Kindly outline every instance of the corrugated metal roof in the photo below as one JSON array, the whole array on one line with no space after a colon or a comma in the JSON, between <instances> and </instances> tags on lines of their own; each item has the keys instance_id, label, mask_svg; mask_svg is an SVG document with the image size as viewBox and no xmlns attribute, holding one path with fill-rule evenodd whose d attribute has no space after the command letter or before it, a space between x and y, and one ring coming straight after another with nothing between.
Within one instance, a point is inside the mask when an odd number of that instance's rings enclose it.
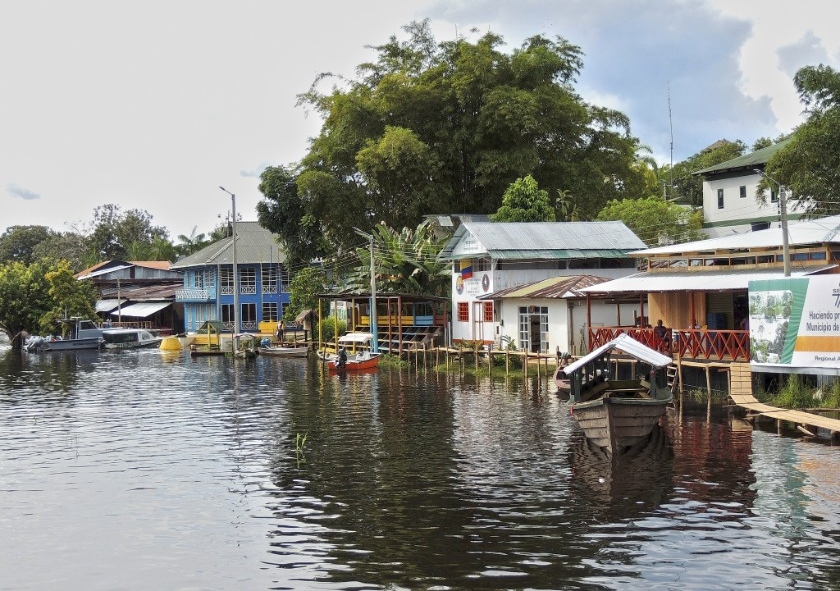
<instances>
[{"instance_id":1,"label":"corrugated metal roof","mask_svg":"<svg viewBox=\"0 0 840 591\"><path fill-rule=\"evenodd\" d=\"M95 310L98 313L106 313L116 309L119 306L129 300L121 299L103 299L96 301Z\"/></svg>"},{"instance_id":2,"label":"corrugated metal roof","mask_svg":"<svg viewBox=\"0 0 840 591\"><path fill-rule=\"evenodd\" d=\"M765 165L769 160L772 155L789 143L790 139L783 141L748 154L696 171L692 174L699 175L721 173L739 169L747 169L751 170L756 167Z\"/></svg>"},{"instance_id":3,"label":"corrugated metal roof","mask_svg":"<svg viewBox=\"0 0 840 591\"><path fill-rule=\"evenodd\" d=\"M716 238L652 248L633 252L632 255L644 257L658 255L692 253L708 251L776 247L782 246L783 233L780 227L771 228ZM789 246L794 246L829 243L840 243L840 215L788 223L788 238Z\"/></svg>"},{"instance_id":4,"label":"corrugated metal roof","mask_svg":"<svg viewBox=\"0 0 840 591\"><path fill-rule=\"evenodd\" d=\"M126 269L130 268L134 265L130 264L126 264L117 266L102 268L97 270L88 272L85 274L79 274L77 277L78 280L82 280L91 278L103 275L109 273Z\"/></svg>"},{"instance_id":5,"label":"corrugated metal roof","mask_svg":"<svg viewBox=\"0 0 840 591\"><path fill-rule=\"evenodd\" d=\"M640 273L617 279L580 290L586 293L649 292L694 291L692 290L716 291L747 290L749 281L782 278L782 271L778 269L766 271L723 272L719 273L698 271L692 272L666 272ZM811 275L837 266L832 265L817 269L791 270L792 277Z\"/></svg>"},{"instance_id":6,"label":"corrugated metal roof","mask_svg":"<svg viewBox=\"0 0 840 591\"><path fill-rule=\"evenodd\" d=\"M581 289L610 281L611 279L589 275L573 275L548 278L540 281L504 289L483 296L478 299L487 300L517 298L546 299L581 298L587 296Z\"/></svg>"},{"instance_id":7,"label":"corrugated metal roof","mask_svg":"<svg viewBox=\"0 0 840 591\"><path fill-rule=\"evenodd\" d=\"M160 310L172 305L172 302L146 302L144 303L139 303L131 304L118 310L113 310L110 315L113 317L119 315L133 317L139 317L144 318L150 316Z\"/></svg>"},{"instance_id":8,"label":"corrugated metal roof","mask_svg":"<svg viewBox=\"0 0 840 591\"><path fill-rule=\"evenodd\" d=\"M516 223L468 222L462 223L441 253L442 259L454 259L485 254L497 259L517 259L530 258L545 259L568 258L584 258L617 252L623 257L627 252L644 248L645 244L622 222L617 221L601 222L550 222ZM467 252L458 247L467 233L473 237L478 247L477 251ZM593 251L600 254L593 255Z\"/></svg>"},{"instance_id":9,"label":"corrugated metal roof","mask_svg":"<svg viewBox=\"0 0 840 591\"><path fill-rule=\"evenodd\" d=\"M236 244L237 264L256 264L285 262L285 254L279 245L273 233L263 227L257 222L237 222L236 227L237 240ZM231 237L226 237L182 259L171 265L170 269L181 269L189 267L212 265L233 265L233 243Z\"/></svg>"},{"instance_id":10,"label":"corrugated metal roof","mask_svg":"<svg viewBox=\"0 0 840 591\"><path fill-rule=\"evenodd\" d=\"M616 350L622 351L638 360L658 368L664 367L670 364L674 360L670 357L660 353L642 344L625 333L623 333L611 341L594 350L590 353L563 368L564 372L569 376L588 363L603 356L607 353Z\"/></svg>"}]
</instances>

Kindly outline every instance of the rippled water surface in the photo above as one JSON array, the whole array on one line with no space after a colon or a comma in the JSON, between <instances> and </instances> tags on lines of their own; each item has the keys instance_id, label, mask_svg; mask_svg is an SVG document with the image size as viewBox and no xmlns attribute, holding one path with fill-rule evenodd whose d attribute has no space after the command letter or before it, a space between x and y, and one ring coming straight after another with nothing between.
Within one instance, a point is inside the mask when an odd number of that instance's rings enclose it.
<instances>
[{"instance_id":1,"label":"rippled water surface","mask_svg":"<svg viewBox=\"0 0 840 591\"><path fill-rule=\"evenodd\" d=\"M840 587L840 449L756 431L718 407L708 421L704 409L672 416L639 453L614 463L589 447L568 416L568 408L544 385L479 381L427 372L389 371L336 377L303 360L197 358L147 350L26 356L0 350L0 589L821 589Z\"/></svg>"}]
</instances>

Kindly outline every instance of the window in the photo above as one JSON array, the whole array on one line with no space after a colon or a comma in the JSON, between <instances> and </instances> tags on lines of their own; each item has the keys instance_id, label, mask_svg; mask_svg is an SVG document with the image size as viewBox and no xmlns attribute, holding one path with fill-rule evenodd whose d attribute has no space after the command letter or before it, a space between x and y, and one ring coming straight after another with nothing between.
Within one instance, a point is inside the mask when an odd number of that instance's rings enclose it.
<instances>
[{"instance_id":1,"label":"window","mask_svg":"<svg viewBox=\"0 0 840 591\"><path fill-rule=\"evenodd\" d=\"M223 329L231 332L234 328L234 308L233 304L221 304L221 318L223 325Z\"/></svg>"},{"instance_id":2,"label":"window","mask_svg":"<svg viewBox=\"0 0 840 591\"><path fill-rule=\"evenodd\" d=\"M276 265L262 265L261 271L262 293L267 294L277 293L278 279L278 270Z\"/></svg>"},{"instance_id":3,"label":"window","mask_svg":"<svg viewBox=\"0 0 840 591\"><path fill-rule=\"evenodd\" d=\"M257 330L257 311L255 303L245 303L241 305L242 317L240 325L243 330Z\"/></svg>"},{"instance_id":4,"label":"window","mask_svg":"<svg viewBox=\"0 0 840 591\"><path fill-rule=\"evenodd\" d=\"M779 196L778 192L774 189L771 189L771 193L770 194L771 196L770 201L774 203L779 201Z\"/></svg>"},{"instance_id":5,"label":"window","mask_svg":"<svg viewBox=\"0 0 840 591\"><path fill-rule=\"evenodd\" d=\"M278 311L278 302L263 302L262 307L262 320L265 321L275 322L279 320Z\"/></svg>"},{"instance_id":6,"label":"window","mask_svg":"<svg viewBox=\"0 0 840 591\"><path fill-rule=\"evenodd\" d=\"M469 322L469 304L466 302L458 302L458 318L457 316L459 322Z\"/></svg>"},{"instance_id":7,"label":"window","mask_svg":"<svg viewBox=\"0 0 840 591\"><path fill-rule=\"evenodd\" d=\"M203 289L205 286L205 275L203 270L198 270L194 272L194 278L193 287L200 289Z\"/></svg>"},{"instance_id":8,"label":"window","mask_svg":"<svg viewBox=\"0 0 840 591\"><path fill-rule=\"evenodd\" d=\"M233 295L233 276L232 269L228 268L222 268L220 271L220 291L221 295Z\"/></svg>"},{"instance_id":9,"label":"window","mask_svg":"<svg viewBox=\"0 0 840 591\"><path fill-rule=\"evenodd\" d=\"M724 190L725 189L721 188L717 190L717 193L718 209L723 209L724 207Z\"/></svg>"},{"instance_id":10,"label":"window","mask_svg":"<svg viewBox=\"0 0 840 591\"><path fill-rule=\"evenodd\" d=\"M256 294L256 271L254 267L238 268L240 282L239 289L241 294Z\"/></svg>"},{"instance_id":11,"label":"window","mask_svg":"<svg viewBox=\"0 0 840 591\"><path fill-rule=\"evenodd\" d=\"M739 190L740 194L740 198L746 198L747 194L746 186L740 186Z\"/></svg>"},{"instance_id":12,"label":"window","mask_svg":"<svg viewBox=\"0 0 840 591\"><path fill-rule=\"evenodd\" d=\"M493 322L494 317L493 312L493 302L485 302L483 313L485 322Z\"/></svg>"}]
</instances>

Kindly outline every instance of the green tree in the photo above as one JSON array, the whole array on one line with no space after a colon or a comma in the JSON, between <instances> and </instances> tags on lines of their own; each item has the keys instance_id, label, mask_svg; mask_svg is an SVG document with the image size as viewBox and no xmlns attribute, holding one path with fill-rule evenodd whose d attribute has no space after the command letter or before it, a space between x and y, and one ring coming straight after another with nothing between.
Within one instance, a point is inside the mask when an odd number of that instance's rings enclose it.
<instances>
[{"instance_id":1,"label":"green tree","mask_svg":"<svg viewBox=\"0 0 840 591\"><path fill-rule=\"evenodd\" d=\"M498 222L552 222L556 220L555 208L550 203L548 191L539 189L537 181L529 175L518 179L508 187L503 196L502 205L496 213L490 216L491 221Z\"/></svg>"},{"instance_id":2,"label":"green tree","mask_svg":"<svg viewBox=\"0 0 840 591\"><path fill-rule=\"evenodd\" d=\"M590 219L611 199L637 196L646 183L635 163L639 142L630 135L628 118L619 112L587 105L573 89L582 64L581 49L562 38L530 37L511 52L502 52L503 38L489 32L474 43L461 39L437 43L431 35L428 20L404 27L410 38L403 42L394 38L375 48L377 59L359 66L356 80L342 80L328 92L319 92L318 85L330 76L319 76L309 91L299 96L299 104L322 115L324 125L290 180L296 185L280 192L289 203L266 213L277 219L273 224L263 218L260 223L279 234L283 243L295 249L296 243L307 244L313 234L334 248L352 249L358 238L355 228L369 233L380 221L393 228L415 228L427 213L459 213L492 214L500 208L505 189L518 178L531 174L550 195L561 189L569 191L581 219ZM295 220L281 219L288 212Z\"/></svg>"},{"instance_id":3,"label":"green tree","mask_svg":"<svg viewBox=\"0 0 840 591\"><path fill-rule=\"evenodd\" d=\"M261 226L277 235L286 257L286 265L293 268L309 264L313 260L327 255L329 251L326 241L321 233L320 225L308 211L299 192L294 171L280 166L266 168L261 175L259 189L265 198L257 204L258 219Z\"/></svg>"},{"instance_id":4,"label":"green tree","mask_svg":"<svg viewBox=\"0 0 840 591\"><path fill-rule=\"evenodd\" d=\"M10 226L0 237L0 263L16 261L29 265L36 259L36 250L41 243L53 237L57 234L46 226L32 225L30 226Z\"/></svg>"},{"instance_id":5,"label":"green tree","mask_svg":"<svg viewBox=\"0 0 840 591\"><path fill-rule=\"evenodd\" d=\"M23 330L33 333L37 331L42 316L48 312L52 306L52 301L48 291L49 285L46 276L50 266L41 261L36 261L28 265L17 261L0 265L0 325L11 337Z\"/></svg>"},{"instance_id":6,"label":"green tree","mask_svg":"<svg viewBox=\"0 0 840 591\"><path fill-rule=\"evenodd\" d=\"M822 216L840 213L840 73L827 65L806 66L797 72L794 78L794 84L808 115L807 120L794 131L790 142L772 156L765 169L768 175L789 189L794 196L807 196L811 215Z\"/></svg>"},{"instance_id":7,"label":"green tree","mask_svg":"<svg viewBox=\"0 0 840 591\"><path fill-rule=\"evenodd\" d=\"M697 240L703 237L701 230L703 221L702 209L695 211L657 197L639 199L613 200L599 213L597 219L602 221L621 220L648 246L677 243Z\"/></svg>"},{"instance_id":8,"label":"green tree","mask_svg":"<svg viewBox=\"0 0 840 591\"><path fill-rule=\"evenodd\" d=\"M176 255L184 256L188 256L210 244L205 234L203 233L197 233L197 226L193 226L190 236L184 235L178 235L177 238L180 242L174 246L174 248Z\"/></svg>"},{"instance_id":9,"label":"green tree","mask_svg":"<svg viewBox=\"0 0 840 591\"><path fill-rule=\"evenodd\" d=\"M374 246L373 251L374 268L377 290L392 293L409 293L443 297L449 295L451 284L450 264L438 260L438 256L447 238L436 237L430 221L424 220L415 229L403 228L400 232L382 223L376 226L371 235L360 233L368 238L373 237ZM361 263L349 274L347 289L370 292L371 251L369 245L355 249Z\"/></svg>"},{"instance_id":10,"label":"green tree","mask_svg":"<svg viewBox=\"0 0 840 591\"><path fill-rule=\"evenodd\" d=\"M48 332L54 327L56 319L78 316L89 319L97 319L94 305L97 297L96 289L92 282L88 280L80 281L76 279L67 260L59 260L53 264L45 276L48 286L48 293L52 307L38 320L41 329Z\"/></svg>"},{"instance_id":11,"label":"green tree","mask_svg":"<svg viewBox=\"0 0 840 591\"><path fill-rule=\"evenodd\" d=\"M152 225L152 217L147 211L135 209L124 212L116 204L107 204L94 209L93 229L89 237L91 247L98 259L140 260L153 253L161 250L160 245L156 247L152 246L158 238L168 240L168 232L165 228ZM131 257L132 253L140 257Z\"/></svg>"},{"instance_id":12,"label":"green tree","mask_svg":"<svg viewBox=\"0 0 840 591\"><path fill-rule=\"evenodd\" d=\"M289 286L290 296L290 303L284 310L283 316L285 320L292 321L303 311L309 309L318 310L319 295L326 292L326 273L321 267L308 266L297 272L292 279Z\"/></svg>"},{"instance_id":13,"label":"green tree","mask_svg":"<svg viewBox=\"0 0 840 591\"><path fill-rule=\"evenodd\" d=\"M55 233L37 245L33 252L34 260L43 259L57 260L62 259L67 260L72 268L77 272L85 269L100 261L99 257L95 256L89 240L83 235L74 231Z\"/></svg>"}]
</instances>

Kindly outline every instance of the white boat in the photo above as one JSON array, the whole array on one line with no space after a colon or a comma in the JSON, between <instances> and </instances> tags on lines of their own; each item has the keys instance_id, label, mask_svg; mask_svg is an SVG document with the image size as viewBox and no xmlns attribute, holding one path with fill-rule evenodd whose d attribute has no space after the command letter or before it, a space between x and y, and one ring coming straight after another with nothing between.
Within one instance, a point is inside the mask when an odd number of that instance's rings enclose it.
<instances>
[{"instance_id":1,"label":"white boat","mask_svg":"<svg viewBox=\"0 0 840 591\"><path fill-rule=\"evenodd\" d=\"M308 357L309 347L305 345L303 346L261 346L257 349L257 353L261 355L298 358L303 358Z\"/></svg>"},{"instance_id":2,"label":"white boat","mask_svg":"<svg viewBox=\"0 0 840 591\"><path fill-rule=\"evenodd\" d=\"M103 330L91 321L77 317L66 318L58 321L70 327L68 338L34 336L29 338L25 345L26 352L67 351L87 349L100 349L105 341L102 336Z\"/></svg>"},{"instance_id":3,"label":"white boat","mask_svg":"<svg viewBox=\"0 0 840 591\"><path fill-rule=\"evenodd\" d=\"M121 328L103 329L102 334L104 341L104 347L108 349L122 349L159 346L164 338L154 334L147 330L141 329Z\"/></svg>"}]
</instances>

